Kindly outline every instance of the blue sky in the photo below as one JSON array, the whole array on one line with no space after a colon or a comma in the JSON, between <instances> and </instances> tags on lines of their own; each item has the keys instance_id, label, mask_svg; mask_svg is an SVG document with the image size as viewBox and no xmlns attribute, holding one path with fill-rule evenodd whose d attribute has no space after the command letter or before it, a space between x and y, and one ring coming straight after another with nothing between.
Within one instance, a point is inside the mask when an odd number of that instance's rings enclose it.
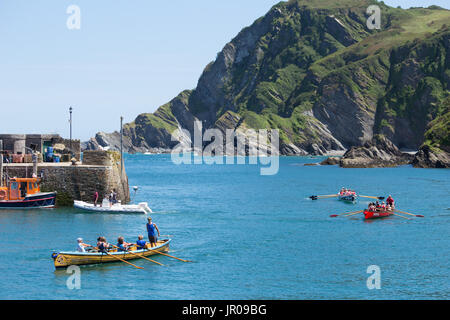
<instances>
[{"instance_id":1,"label":"blue sky","mask_svg":"<svg viewBox=\"0 0 450 320\"><path fill-rule=\"evenodd\" d=\"M279 1L267 0L188 0L157 1L153 0L111 0L47 0L37 1L15 0L0 0L0 7L0 102L0 133L58 133L65 137L69 136L68 109L71 104L74 109L74 137L86 140L99 131L111 132L118 129L120 115L124 116L126 122L133 121L138 114L155 111L159 106L169 101L183 90L194 88L203 69L230 40L242 29L264 14ZM81 10L81 30L69 30L65 24L69 15L65 12L71 4L78 5ZM437 5L449 8L449 3L441 1L385 1L387 5L403 7Z\"/></svg>"}]
</instances>

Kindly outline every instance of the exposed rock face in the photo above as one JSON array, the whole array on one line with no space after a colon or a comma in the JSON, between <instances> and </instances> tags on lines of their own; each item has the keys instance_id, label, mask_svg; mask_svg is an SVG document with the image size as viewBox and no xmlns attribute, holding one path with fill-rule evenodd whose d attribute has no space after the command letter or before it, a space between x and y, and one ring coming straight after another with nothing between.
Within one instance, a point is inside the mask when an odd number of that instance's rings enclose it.
<instances>
[{"instance_id":1,"label":"exposed rock face","mask_svg":"<svg viewBox=\"0 0 450 320\"><path fill-rule=\"evenodd\" d=\"M413 166L419 168L450 168L450 153L443 150L437 149L433 149L425 145L418 152L415 156L412 162Z\"/></svg>"},{"instance_id":2,"label":"exposed rock face","mask_svg":"<svg viewBox=\"0 0 450 320\"><path fill-rule=\"evenodd\" d=\"M364 147L350 150L345 165L376 165L368 160L372 156L381 164L393 165L401 159L387 143L371 142L376 134L383 134L396 147L418 150L425 140L426 129L433 120L449 112L440 107L449 94L450 28L444 22L450 20L450 11L442 9L393 9L380 2L385 18L380 31L368 30L366 10L373 1L344 0L334 5L320 1L292 1L278 3L265 15L243 30L219 52L216 59L205 67L194 90L186 90L152 114L142 114L124 127L124 150L128 152L169 152L180 143L192 147L193 140L185 133L173 137L174 132L184 129L193 137L195 121L200 121L204 129L216 128L224 132L231 128L240 140L248 129L277 129L280 133L279 152L283 155L323 155L333 152L341 152L353 147ZM109 134L101 133L83 145L88 149L107 148L118 149L119 139L117 132ZM266 149L268 144L248 146L246 154ZM419 17L426 17L422 21L433 21L423 28L417 27Z\"/></svg>"},{"instance_id":3,"label":"exposed rock face","mask_svg":"<svg viewBox=\"0 0 450 320\"><path fill-rule=\"evenodd\" d=\"M324 165L336 165L340 164L341 159L338 157L328 157L328 158L324 160L319 164Z\"/></svg>"},{"instance_id":4,"label":"exposed rock face","mask_svg":"<svg viewBox=\"0 0 450 320\"><path fill-rule=\"evenodd\" d=\"M384 137L380 136L375 136L372 142L366 142L362 147L352 147L349 151L345 153L340 162L341 167L348 168L361 168L384 167L397 166L411 163L413 156L408 154L402 153L394 144Z\"/></svg>"}]
</instances>

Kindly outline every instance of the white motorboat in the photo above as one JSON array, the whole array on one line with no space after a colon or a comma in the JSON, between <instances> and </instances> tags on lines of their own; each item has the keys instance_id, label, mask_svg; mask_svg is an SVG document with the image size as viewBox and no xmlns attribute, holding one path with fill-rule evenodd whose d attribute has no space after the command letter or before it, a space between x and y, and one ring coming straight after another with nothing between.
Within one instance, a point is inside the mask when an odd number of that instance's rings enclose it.
<instances>
[{"instance_id":1,"label":"white motorboat","mask_svg":"<svg viewBox=\"0 0 450 320\"><path fill-rule=\"evenodd\" d=\"M115 204L111 205L108 200L103 201L102 205L95 206L94 204L75 200L74 203L74 207L80 209L93 212L111 213L134 214L144 214L153 213L149 206L147 202L142 202L138 204L134 204L122 205L120 202Z\"/></svg>"}]
</instances>

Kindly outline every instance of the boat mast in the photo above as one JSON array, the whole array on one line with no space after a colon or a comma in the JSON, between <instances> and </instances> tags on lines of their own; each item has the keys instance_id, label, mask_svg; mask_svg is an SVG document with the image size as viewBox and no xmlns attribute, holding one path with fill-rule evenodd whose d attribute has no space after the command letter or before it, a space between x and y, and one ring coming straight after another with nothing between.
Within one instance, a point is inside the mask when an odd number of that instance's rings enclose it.
<instances>
[{"instance_id":1,"label":"boat mast","mask_svg":"<svg viewBox=\"0 0 450 320\"><path fill-rule=\"evenodd\" d=\"M121 162L121 175L123 175L123 116L121 116L120 119L120 144Z\"/></svg>"},{"instance_id":2,"label":"boat mast","mask_svg":"<svg viewBox=\"0 0 450 320\"><path fill-rule=\"evenodd\" d=\"M71 159L73 158L72 143L72 111L73 109L71 105L69 109L70 117L69 121L70 123L70 149Z\"/></svg>"}]
</instances>

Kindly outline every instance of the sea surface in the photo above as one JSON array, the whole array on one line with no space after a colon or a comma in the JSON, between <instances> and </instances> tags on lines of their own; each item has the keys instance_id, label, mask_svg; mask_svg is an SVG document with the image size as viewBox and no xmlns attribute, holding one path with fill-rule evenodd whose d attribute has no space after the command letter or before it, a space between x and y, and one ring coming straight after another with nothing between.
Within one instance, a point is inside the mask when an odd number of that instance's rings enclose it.
<instances>
[{"instance_id":1,"label":"sea surface","mask_svg":"<svg viewBox=\"0 0 450 320\"><path fill-rule=\"evenodd\" d=\"M0 211L0 299L290 299L450 299L450 171L441 169L415 169L409 166L377 169L343 169L336 166L303 166L307 163L321 162L322 158L300 157L281 157L278 175L260 176L260 165L174 165L169 155L127 155L125 163L130 185L140 187L133 197L134 202L147 201L154 212L151 216L163 235L171 237L171 255L194 261L188 264L165 256L154 257L163 267L144 260L133 260L134 264L144 267L142 271L121 262L80 268L81 288L72 290L67 285L70 275L64 270L55 270L51 256L52 252L76 250L76 238L83 237L87 243L95 244L95 239L102 234L113 244L119 235L132 242L140 234L145 234L146 215L132 215L84 213L72 208L24 211ZM330 218L331 214L355 211L366 207L371 200L364 199L353 205L331 199L312 201L310 195L333 194L343 186L353 188L363 195L380 196L393 195L399 210L426 216L408 220L397 216L365 223L361 216ZM369 289L373 274L366 271L374 265L379 267L381 289Z\"/></svg>"}]
</instances>

